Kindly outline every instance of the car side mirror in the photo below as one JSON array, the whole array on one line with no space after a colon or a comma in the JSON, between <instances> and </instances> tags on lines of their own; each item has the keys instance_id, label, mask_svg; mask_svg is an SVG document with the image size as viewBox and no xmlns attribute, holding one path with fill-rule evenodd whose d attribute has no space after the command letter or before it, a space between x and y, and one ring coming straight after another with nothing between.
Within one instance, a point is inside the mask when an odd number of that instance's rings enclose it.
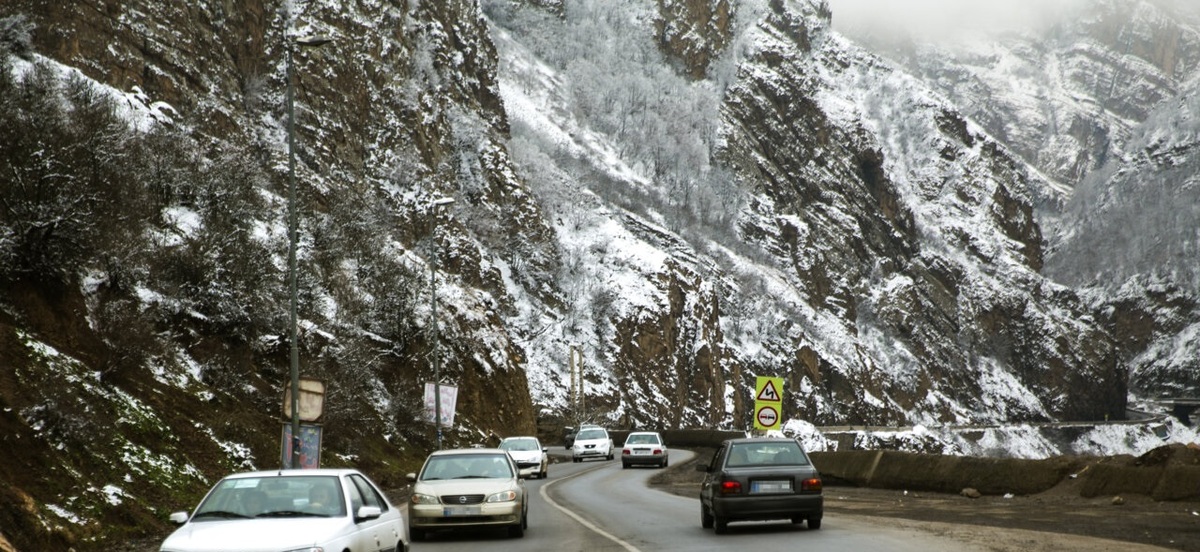
<instances>
[{"instance_id":1,"label":"car side mirror","mask_svg":"<svg viewBox=\"0 0 1200 552\"><path fill-rule=\"evenodd\" d=\"M181 525L187 522L189 518L188 512L182 511L170 514L169 519L172 522L176 524Z\"/></svg>"},{"instance_id":2,"label":"car side mirror","mask_svg":"<svg viewBox=\"0 0 1200 552\"><path fill-rule=\"evenodd\" d=\"M406 476L407 481L412 482L416 482L417 478L416 474L414 473L407 473Z\"/></svg>"},{"instance_id":3,"label":"car side mirror","mask_svg":"<svg viewBox=\"0 0 1200 552\"><path fill-rule=\"evenodd\" d=\"M381 508L376 506L362 506L357 511L355 515L355 520L366 520L379 518L382 514Z\"/></svg>"},{"instance_id":4,"label":"car side mirror","mask_svg":"<svg viewBox=\"0 0 1200 552\"><path fill-rule=\"evenodd\" d=\"M695 467L695 471L701 472L705 472L706 473L710 471L708 465L702 464L696 464Z\"/></svg>"}]
</instances>

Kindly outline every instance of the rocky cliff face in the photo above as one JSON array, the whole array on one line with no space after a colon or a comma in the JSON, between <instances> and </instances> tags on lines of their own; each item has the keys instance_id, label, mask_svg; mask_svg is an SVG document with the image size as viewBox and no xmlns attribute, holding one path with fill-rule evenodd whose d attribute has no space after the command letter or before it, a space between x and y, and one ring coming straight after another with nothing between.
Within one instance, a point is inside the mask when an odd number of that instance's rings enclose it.
<instances>
[{"instance_id":1,"label":"rocky cliff face","mask_svg":"<svg viewBox=\"0 0 1200 552\"><path fill-rule=\"evenodd\" d=\"M253 249L217 247L222 207L194 200L130 224L144 228L142 235L177 237L130 244L122 266L106 264L99 254L84 266L63 267L68 281L51 286L42 275L5 276L3 365L11 367L0 380L5 438L29 444L4 454L3 543L25 550L100 547L166 528L162 511L189 508L214 479L234 470L279 466L280 396L288 371L286 262L287 122L285 46L290 37L325 35L334 41L318 48L295 47L296 178L299 194L300 372L327 382L322 464L362 466L384 485L396 486L432 446L432 426L419 420L422 383L431 380L430 264L436 254L443 379L459 387L456 429L447 433L448 445L484 442L489 431L529 434L538 430L520 348L504 328L503 313L515 308L505 286L515 282L552 301L556 293L546 275L557 265L552 233L506 157L507 121L496 87L496 54L476 2L392 2L353 6L292 2L47 3L6 2L0 17L22 15L32 24L30 61L72 67L117 99L118 113L157 113L159 125L194 147L197 160L178 158L177 169L207 171L232 159L262 168L260 176L239 181L261 200L260 209L235 222ZM211 182L194 173L177 191L185 198L204 197ZM230 333L219 310L240 303L252 312ZM118 346L139 348L144 364L121 364ZM197 223L182 233L172 213L186 213ZM251 284L215 292L233 274ZM450 209L432 206L441 195L459 199ZM27 75L28 61L4 69Z\"/></svg>"}]
</instances>

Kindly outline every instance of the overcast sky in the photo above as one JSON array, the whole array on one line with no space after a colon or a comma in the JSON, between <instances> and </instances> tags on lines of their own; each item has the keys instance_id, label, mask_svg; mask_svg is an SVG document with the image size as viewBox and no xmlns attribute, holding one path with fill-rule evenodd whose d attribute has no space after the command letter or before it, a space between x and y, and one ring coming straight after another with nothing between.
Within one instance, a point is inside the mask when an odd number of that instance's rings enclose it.
<instances>
[{"instance_id":1,"label":"overcast sky","mask_svg":"<svg viewBox=\"0 0 1200 552\"><path fill-rule=\"evenodd\" d=\"M833 15L834 28L849 35L864 27L879 30L893 30L931 37L953 38L960 33L975 33L988 30L999 31L1036 27L1053 23L1068 15L1074 7L1087 0L1005 0L991 1L969 0L829 0Z\"/></svg>"}]
</instances>

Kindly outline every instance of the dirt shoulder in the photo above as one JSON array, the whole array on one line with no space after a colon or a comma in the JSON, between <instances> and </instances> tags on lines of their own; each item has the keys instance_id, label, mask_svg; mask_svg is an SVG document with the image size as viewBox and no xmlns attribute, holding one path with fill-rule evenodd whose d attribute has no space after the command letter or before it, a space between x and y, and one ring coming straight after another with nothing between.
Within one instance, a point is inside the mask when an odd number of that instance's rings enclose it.
<instances>
[{"instance_id":1,"label":"dirt shoulder","mask_svg":"<svg viewBox=\"0 0 1200 552\"><path fill-rule=\"evenodd\" d=\"M1054 550L1058 551L1135 550L1167 549L1200 551L1200 496L1189 500L1155 501L1146 495L1134 494L1088 498L1081 496L1082 480L1069 477L1047 491L1026 495L988 495L972 498L958 494L897 490L835 485L825 488L825 508L829 513L889 518L889 524L947 536L983 549L1002 551ZM707 461L712 451L698 450L696 459L674 465L652 478L651 485L665 491L689 497L697 497L702 474L694 469L695 460Z\"/></svg>"}]
</instances>

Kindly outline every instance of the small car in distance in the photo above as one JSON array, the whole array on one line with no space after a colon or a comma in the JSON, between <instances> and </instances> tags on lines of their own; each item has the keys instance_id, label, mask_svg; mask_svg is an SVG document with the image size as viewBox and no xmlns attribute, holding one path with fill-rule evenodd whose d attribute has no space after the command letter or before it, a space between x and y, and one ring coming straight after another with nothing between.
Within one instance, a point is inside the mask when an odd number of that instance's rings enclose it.
<instances>
[{"instance_id":1,"label":"small car in distance","mask_svg":"<svg viewBox=\"0 0 1200 552\"><path fill-rule=\"evenodd\" d=\"M409 513L409 532L414 540L423 540L429 532L446 529L485 528L490 527L505 528L511 537L521 538L528 526L528 504L525 484L515 463L507 451L497 448L442 449L429 454L418 475L411 473L406 476L412 484Z\"/></svg>"},{"instance_id":2,"label":"small car in distance","mask_svg":"<svg viewBox=\"0 0 1200 552\"><path fill-rule=\"evenodd\" d=\"M659 432L632 432L628 435L622 448L621 459L623 469L635 465L652 465L661 468L667 467L669 463L669 454L666 446Z\"/></svg>"},{"instance_id":3,"label":"small car in distance","mask_svg":"<svg viewBox=\"0 0 1200 552\"><path fill-rule=\"evenodd\" d=\"M507 451L516 463L520 471L522 477L531 477L536 476L541 479L547 478L549 458L548 449L542 446L536 437L528 436L516 436L502 439L498 447Z\"/></svg>"},{"instance_id":4,"label":"small car in distance","mask_svg":"<svg viewBox=\"0 0 1200 552\"><path fill-rule=\"evenodd\" d=\"M391 505L377 486L359 471L348 469L307 469L251 472L230 475L217 482L192 513L178 512L171 514L170 519L181 525L161 543L160 552L208 552L216 550L236 550L240 552L276 552L286 550L324 550L407 551L409 547L408 532L400 510Z\"/></svg>"},{"instance_id":5,"label":"small car in distance","mask_svg":"<svg viewBox=\"0 0 1200 552\"><path fill-rule=\"evenodd\" d=\"M796 440L783 438L761 437L725 440L707 464L699 464L696 469L705 473L700 490L701 524L703 528L714 528L717 534L724 534L732 521L787 519L794 524L806 522L810 530L820 529L823 515L822 479L806 453Z\"/></svg>"},{"instance_id":6,"label":"small car in distance","mask_svg":"<svg viewBox=\"0 0 1200 552\"><path fill-rule=\"evenodd\" d=\"M606 460L614 459L613 443L606 429L598 426L582 426L577 433L572 445L572 462L580 462L589 458L602 458Z\"/></svg>"}]
</instances>

